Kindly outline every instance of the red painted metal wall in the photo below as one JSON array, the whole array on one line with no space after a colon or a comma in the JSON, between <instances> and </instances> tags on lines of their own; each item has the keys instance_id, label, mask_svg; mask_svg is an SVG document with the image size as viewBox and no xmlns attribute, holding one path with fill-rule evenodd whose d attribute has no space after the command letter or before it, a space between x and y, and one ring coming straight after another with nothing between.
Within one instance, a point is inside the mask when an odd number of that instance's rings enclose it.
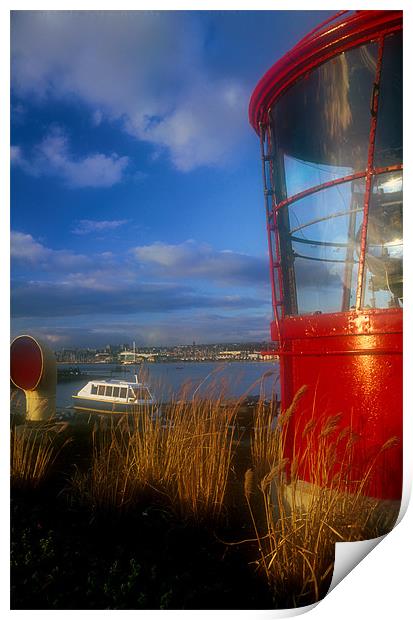
<instances>
[{"instance_id":1,"label":"red painted metal wall","mask_svg":"<svg viewBox=\"0 0 413 620\"><path fill-rule=\"evenodd\" d=\"M351 478L356 483L366 472L374 460L374 473L364 490L367 495L384 499L400 500L402 488L402 319L400 311L385 311L340 313L313 317L291 317L281 322L282 353L280 357L282 400L284 407L290 404L295 394L303 385L307 385L307 391L299 402L294 415L294 432L301 436L306 423L313 415L324 422L336 414L341 414L336 433L351 429L355 439ZM291 454L293 438L292 431L289 437ZM386 442L393 444L383 451Z\"/></svg>"},{"instance_id":2,"label":"red painted metal wall","mask_svg":"<svg viewBox=\"0 0 413 620\"><path fill-rule=\"evenodd\" d=\"M367 303L367 276L379 283L372 265L374 213L385 213L401 198L394 192L392 203L383 188L390 172L401 174L402 160L397 147L392 161L376 161L377 125L388 109L381 97L391 97L393 84L386 89L386 82L393 74L383 64L386 60L385 43L402 29L402 13L398 11L358 11L307 36L269 70L256 87L250 102L250 122L260 136L270 261L270 273L274 318L271 328L272 339L279 345L282 407L287 408L300 388L306 384L307 390L298 403L289 435L287 448L291 457L298 444L305 451L312 422L317 422L322 437L322 425L337 414L336 425L328 430L336 448L330 479L334 480L334 472L347 460L351 465L350 479L356 484L368 471L373 472L363 490L365 495L388 500L400 500L402 488L402 294L399 290L400 279L387 285L393 300L376 305L374 290ZM280 191L280 177L275 154L278 127L274 120L273 109L298 81L305 84L314 69L343 53L362 45L372 45L375 51L366 135L367 144L365 165L359 167L347 159L343 166L353 166L353 172L292 194L284 188ZM299 254L293 251L293 241L311 246L311 239L293 237L293 227L284 215L291 204L300 206L293 213L305 213L303 199L334 187L352 187L363 181L360 203L354 211L361 212L357 237L353 229L353 247L344 260L329 260L330 263L344 263L346 271L355 269L348 279L353 289L344 292L341 311L302 312L296 300L288 300L291 289L296 287L294 272ZM300 473L303 479L314 482L303 464ZM340 441L349 434L353 437L350 460L347 441ZM324 239L324 246L334 246L334 239ZM369 216L372 233L369 241ZM376 290L386 288L380 282ZM300 158L298 150L291 155Z\"/></svg>"}]
</instances>

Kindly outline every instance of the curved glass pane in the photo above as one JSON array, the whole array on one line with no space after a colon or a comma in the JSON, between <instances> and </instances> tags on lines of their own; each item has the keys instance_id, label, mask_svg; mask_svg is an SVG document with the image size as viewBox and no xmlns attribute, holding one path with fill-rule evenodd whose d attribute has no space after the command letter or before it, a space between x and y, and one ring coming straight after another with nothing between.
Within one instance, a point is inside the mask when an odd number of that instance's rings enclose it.
<instances>
[{"instance_id":1,"label":"curved glass pane","mask_svg":"<svg viewBox=\"0 0 413 620\"><path fill-rule=\"evenodd\" d=\"M286 222L285 232L279 236L283 247L283 268L287 285L285 293L287 298L286 314L299 314L319 312L336 312L349 310L355 304L358 264L357 239L362 223L365 180L361 179L341 184L322 190L295 202L283 209Z\"/></svg>"},{"instance_id":2,"label":"curved glass pane","mask_svg":"<svg viewBox=\"0 0 413 620\"><path fill-rule=\"evenodd\" d=\"M402 176L401 172L378 175L374 180L370 200L367 239L365 279L364 286L364 307L380 308L401 307L403 298L403 238L402 215Z\"/></svg>"},{"instance_id":3,"label":"curved glass pane","mask_svg":"<svg viewBox=\"0 0 413 620\"><path fill-rule=\"evenodd\" d=\"M386 38L384 46L382 67L380 84L376 134L375 141L375 154L374 163L375 167L384 167L401 163L403 159L402 147L403 143L402 115L403 95L402 83L403 79L402 70L402 34L398 33Z\"/></svg>"},{"instance_id":4,"label":"curved glass pane","mask_svg":"<svg viewBox=\"0 0 413 620\"><path fill-rule=\"evenodd\" d=\"M342 53L320 66L302 78L280 97L272 111L273 154L275 158L277 202L306 189L366 168L371 117L370 105L377 61L377 43L370 43Z\"/></svg>"}]
</instances>

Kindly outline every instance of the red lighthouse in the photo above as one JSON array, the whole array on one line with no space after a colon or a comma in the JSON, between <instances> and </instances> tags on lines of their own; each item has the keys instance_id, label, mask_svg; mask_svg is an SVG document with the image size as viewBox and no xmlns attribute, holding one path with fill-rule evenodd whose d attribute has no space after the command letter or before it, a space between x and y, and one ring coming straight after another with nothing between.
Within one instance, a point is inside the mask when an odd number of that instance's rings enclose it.
<instances>
[{"instance_id":1,"label":"red lighthouse","mask_svg":"<svg viewBox=\"0 0 413 620\"><path fill-rule=\"evenodd\" d=\"M260 137L269 248L273 309L272 340L277 342L280 361L282 407L286 408L302 385L308 386L296 413L302 425L314 412L341 413L345 424L352 428L359 438L351 463L355 480L367 461L376 455L374 473L365 492L369 496L385 500L400 500L402 487L402 317L403 293L402 250L402 11L342 12L310 33L268 71L255 88L250 103L250 122ZM381 448L393 439L395 445L389 451Z\"/></svg>"}]
</instances>

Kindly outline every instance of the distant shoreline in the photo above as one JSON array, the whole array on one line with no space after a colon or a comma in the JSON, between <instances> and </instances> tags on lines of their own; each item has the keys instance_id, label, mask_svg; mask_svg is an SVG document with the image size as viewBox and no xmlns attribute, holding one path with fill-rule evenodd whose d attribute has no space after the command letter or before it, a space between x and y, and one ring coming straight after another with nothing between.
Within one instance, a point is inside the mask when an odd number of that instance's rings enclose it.
<instances>
[{"instance_id":1,"label":"distant shoreline","mask_svg":"<svg viewBox=\"0 0 413 620\"><path fill-rule=\"evenodd\" d=\"M253 363L268 363L272 361L278 361L278 359L233 359L229 358L220 360L216 359L195 360L183 360L179 359L175 360L169 360L147 361L139 362L128 364L120 364L116 362L77 362L57 361L57 365L67 365L71 366L76 365L95 365L99 366L114 365L121 366L122 368L126 368L134 366L138 366L145 363L151 364L168 363L178 364L197 363L214 363L235 362L246 363L244 362Z\"/></svg>"}]
</instances>

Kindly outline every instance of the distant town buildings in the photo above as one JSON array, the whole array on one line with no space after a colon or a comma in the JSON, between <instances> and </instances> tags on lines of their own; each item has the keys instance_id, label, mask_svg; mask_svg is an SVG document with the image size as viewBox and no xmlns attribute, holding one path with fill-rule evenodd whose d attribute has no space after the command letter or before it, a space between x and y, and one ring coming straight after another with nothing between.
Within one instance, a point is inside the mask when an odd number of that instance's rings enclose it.
<instances>
[{"instance_id":1,"label":"distant town buildings","mask_svg":"<svg viewBox=\"0 0 413 620\"><path fill-rule=\"evenodd\" d=\"M79 363L102 363L135 364L143 362L162 362L177 361L181 362L198 361L256 361L278 359L276 352L270 350L268 344L264 342L257 343L211 344L196 344L194 341L192 345L179 345L171 347L139 347L128 345L108 345L101 349L81 348L62 349L55 352L57 362L74 364Z\"/></svg>"}]
</instances>

